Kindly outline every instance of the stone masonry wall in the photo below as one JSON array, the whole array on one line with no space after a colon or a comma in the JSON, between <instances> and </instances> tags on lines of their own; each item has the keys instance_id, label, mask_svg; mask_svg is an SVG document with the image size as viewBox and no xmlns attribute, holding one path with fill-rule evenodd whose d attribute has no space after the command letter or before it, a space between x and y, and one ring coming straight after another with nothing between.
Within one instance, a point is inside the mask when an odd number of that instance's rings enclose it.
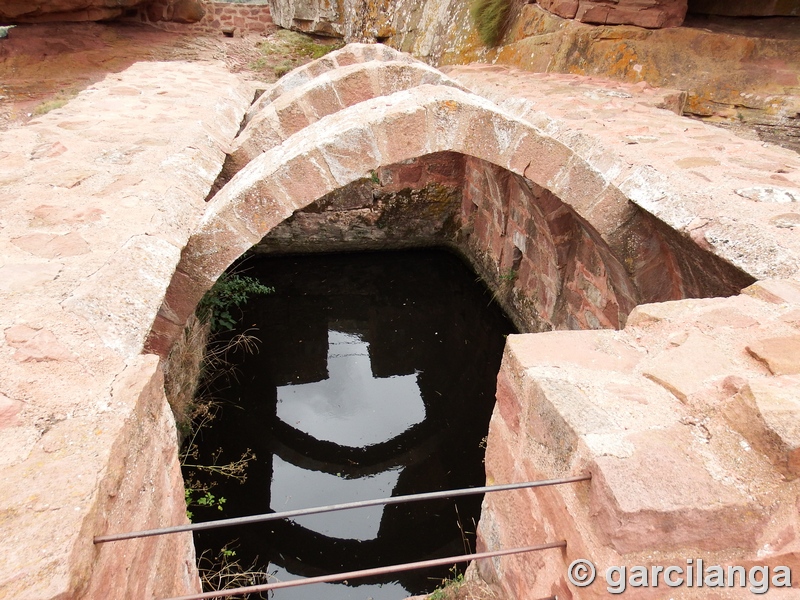
<instances>
[{"instance_id":1,"label":"stone masonry wall","mask_svg":"<svg viewBox=\"0 0 800 600\"><path fill-rule=\"evenodd\" d=\"M617 0L612 3L602 0L538 0L538 4L547 10L559 16L587 23L610 25L628 24L648 28L677 27L683 23L687 10L687 0Z\"/></svg>"},{"instance_id":2,"label":"stone masonry wall","mask_svg":"<svg viewBox=\"0 0 800 600\"><path fill-rule=\"evenodd\" d=\"M275 227L255 248L259 253L316 252L449 245L461 252L496 293L496 297L522 330L619 328L637 302L732 294L753 281L679 236L642 211L636 211L608 245L591 225L552 193L511 172L481 160L444 152L377 169L371 178L362 179L326 195Z\"/></svg>"},{"instance_id":3,"label":"stone masonry wall","mask_svg":"<svg viewBox=\"0 0 800 600\"><path fill-rule=\"evenodd\" d=\"M510 598L564 597L579 600L608 598L605 570L613 565L646 567L675 565L686 570L688 558L698 565L741 566L745 569L787 566L795 573L800 566L800 478L800 435L796 426L800 410L796 392L800 370L800 284L795 280L766 280L745 289L740 296L639 305L631 314L623 331L565 331L509 336L498 381L497 402L491 421L485 461L488 485L592 473L591 482L486 495L479 525L478 552L565 540L566 549L479 561L481 576L500 585ZM745 587L709 587L684 586L669 589L669 598L698 600L751 598L754 594ZM591 560L597 567L597 580L587 588L574 587L566 578L568 564L579 558ZM663 578L660 586L628 587L627 593L644 600L665 598ZM800 584L794 577L791 590L772 585L767 597L796 598Z\"/></svg>"},{"instance_id":4,"label":"stone masonry wall","mask_svg":"<svg viewBox=\"0 0 800 600\"><path fill-rule=\"evenodd\" d=\"M202 1L204 12L199 21L191 23L172 22L174 18L168 14L169 8L172 3L168 0L159 0L140 12L141 20L161 29L174 32L196 32L209 33L222 32L238 35L245 32L256 33L271 32L274 28L269 6L265 5L251 5L223 2Z\"/></svg>"},{"instance_id":5,"label":"stone masonry wall","mask_svg":"<svg viewBox=\"0 0 800 600\"><path fill-rule=\"evenodd\" d=\"M255 251L264 253L281 252L319 252L363 250L427 246L444 243L453 239L457 227L464 168L463 157L453 153L443 152L378 169L372 177L355 182L324 196L305 209L297 212L276 227L255 247Z\"/></svg>"},{"instance_id":6,"label":"stone masonry wall","mask_svg":"<svg viewBox=\"0 0 800 600\"><path fill-rule=\"evenodd\" d=\"M0 301L4 308L0 316L0 597L24 600L120 598L134 600L175 596L200 590L191 533L93 544L94 536L187 523L174 417L166 400L159 357L142 355L143 344L187 240L196 228L207 205L203 202L225 158L224 149L237 131L253 91L220 63L140 62L87 88L69 103L0 135Z\"/></svg>"},{"instance_id":7,"label":"stone masonry wall","mask_svg":"<svg viewBox=\"0 0 800 600\"><path fill-rule=\"evenodd\" d=\"M474 258L480 273L494 288L501 290L500 299L524 324L518 323L521 329L531 331L554 328L591 329L620 326L637 302L637 293L623 267L593 228L587 224L568 206L548 191L513 173L480 160L468 158L467 163L462 214L463 225L469 233L466 237L467 253Z\"/></svg>"}]
</instances>

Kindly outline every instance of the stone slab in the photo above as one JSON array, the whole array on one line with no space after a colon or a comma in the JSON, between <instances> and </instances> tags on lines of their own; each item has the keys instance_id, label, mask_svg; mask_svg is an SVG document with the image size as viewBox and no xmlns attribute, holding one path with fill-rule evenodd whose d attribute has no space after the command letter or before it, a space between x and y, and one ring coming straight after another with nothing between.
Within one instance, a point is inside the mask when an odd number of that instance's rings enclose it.
<instances>
[{"instance_id":1,"label":"stone slab","mask_svg":"<svg viewBox=\"0 0 800 600\"><path fill-rule=\"evenodd\" d=\"M526 72L497 66L469 65L449 68L446 73L468 89L497 103L500 107L546 131L585 159L605 182L617 187L635 204L732 265L757 279L791 278L800 272L800 239L788 228L773 220L787 211L786 204L755 201L737 194L746 181L748 186L775 187L775 176L780 176L782 188L800 197L800 159L794 152L753 140L744 139L722 129L684 118L658 107L661 93L645 84L635 85L576 76ZM588 206L584 215L593 220Z\"/></svg>"},{"instance_id":2,"label":"stone slab","mask_svg":"<svg viewBox=\"0 0 800 600\"><path fill-rule=\"evenodd\" d=\"M223 164L224 149L237 131L253 92L220 63L138 63L87 88L68 104L0 135L0 196L3 204L0 243L0 438L0 597L20 599L165 597L199 589L190 535L99 549L92 544L92 536L108 531L184 522L185 515L173 417L165 400L157 357L142 357L144 338L152 324L183 247L206 208L204 200ZM169 577L153 575L167 567Z\"/></svg>"}]
</instances>

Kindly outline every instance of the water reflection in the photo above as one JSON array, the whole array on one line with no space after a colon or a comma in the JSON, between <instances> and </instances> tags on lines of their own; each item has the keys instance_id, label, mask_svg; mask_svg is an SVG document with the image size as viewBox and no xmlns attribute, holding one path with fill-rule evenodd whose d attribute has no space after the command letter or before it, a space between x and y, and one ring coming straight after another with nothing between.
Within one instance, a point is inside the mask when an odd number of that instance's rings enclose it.
<instances>
[{"instance_id":1,"label":"water reflection","mask_svg":"<svg viewBox=\"0 0 800 600\"><path fill-rule=\"evenodd\" d=\"M329 378L318 382L277 386L277 415L280 420L318 439L350 447L361 447L390 440L425 419L425 410L416 375L400 375L384 378L373 377L369 353L369 344L358 335L330 329L328 336L327 369Z\"/></svg>"},{"instance_id":2,"label":"water reflection","mask_svg":"<svg viewBox=\"0 0 800 600\"><path fill-rule=\"evenodd\" d=\"M200 440L207 461L216 448L224 448L224 460L235 459L249 447L259 458L250 465L245 484L220 481L213 493L227 499L222 512L199 508L194 511L198 521L484 484L481 438L486 435L504 338L512 329L473 274L455 257L444 252L415 251L385 254L294 257L251 261L249 274L278 289L275 294L254 299L245 309L243 327L256 326L263 346L258 354L241 356L237 381L221 394L225 403L222 415ZM237 538L237 560L248 566L255 558L284 580L354 570L460 554L469 549L482 498L475 497L338 512L240 528L197 533L197 550L218 548ZM268 596L277 600L316 600L321 597L338 600L397 600L433 589L449 571L445 568L339 584L282 590Z\"/></svg>"},{"instance_id":3,"label":"water reflection","mask_svg":"<svg viewBox=\"0 0 800 600\"><path fill-rule=\"evenodd\" d=\"M273 460L273 475L270 507L277 512L302 508L389 497L399 478L399 468L368 477L353 479L303 469L286 462L275 456ZM344 539L371 540L378 537L384 506L374 506L352 511L341 511L336 513L306 516L294 519L297 524L326 536Z\"/></svg>"}]
</instances>

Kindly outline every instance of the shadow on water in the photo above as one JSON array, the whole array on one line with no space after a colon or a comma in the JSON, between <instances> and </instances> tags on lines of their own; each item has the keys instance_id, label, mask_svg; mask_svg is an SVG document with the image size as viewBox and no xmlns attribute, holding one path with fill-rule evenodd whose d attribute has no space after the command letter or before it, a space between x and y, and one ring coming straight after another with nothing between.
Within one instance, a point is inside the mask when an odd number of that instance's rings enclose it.
<instances>
[{"instance_id":1,"label":"shadow on water","mask_svg":"<svg viewBox=\"0 0 800 600\"><path fill-rule=\"evenodd\" d=\"M252 298L244 310L241 329L254 328L261 342L258 354L238 356L238 377L218 393L223 411L198 441L207 462L214 449L224 448L223 460L234 460L250 447L258 457L249 464L247 482L220 481L213 492L226 498L223 510L193 509L198 521L424 492L484 485L482 440L487 433L505 335L514 330L481 282L459 258L443 250L256 258L247 261L247 274L276 289L275 294ZM428 559L474 551L474 533L482 497L475 497L346 511L196 534L197 551L216 551L234 538L238 560L247 566L256 558L280 579L291 579ZM342 583L275 591L275 599L395 600L432 590L448 573L447 567Z\"/></svg>"}]
</instances>

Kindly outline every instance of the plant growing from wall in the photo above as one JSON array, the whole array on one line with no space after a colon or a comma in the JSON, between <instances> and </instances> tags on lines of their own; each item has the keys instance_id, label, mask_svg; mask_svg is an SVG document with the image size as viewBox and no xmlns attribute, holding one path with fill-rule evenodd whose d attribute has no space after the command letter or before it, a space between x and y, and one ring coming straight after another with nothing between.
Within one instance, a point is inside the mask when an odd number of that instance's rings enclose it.
<instances>
[{"instance_id":1,"label":"plant growing from wall","mask_svg":"<svg viewBox=\"0 0 800 600\"><path fill-rule=\"evenodd\" d=\"M235 371L228 354L239 351L255 352L258 340L247 331L231 336L220 337L215 335L236 327L242 306L251 296L274 293L274 288L263 284L253 278L234 273L224 273L200 301L194 315L189 318L182 334L173 346L167 359L163 365L166 394L175 416L182 448L180 459L184 474L184 488L188 519L194 518L192 508L224 510L226 499L212 492L219 478L232 478L242 482L246 479L248 464L257 457L249 448L236 460L223 459L223 448L217 449L208 460L201 460L196 438L203 429L211 426L221 404L214 398L215 382L221 378L230 377ZM200 557L198 566L205 591L212 591L265 582L270 575L265 571L257 569L255 563L246 569L234 559L236 553L225 546L214 559L204 554Z\"/></svg>"},{"instance_id":2,"label":"plant growing from wall","mask_svg":"<svg viewBox=\"0 0 800 600\"><path fill-rule=\"evenodd\" d=\"M216 557L211 557L209 552L205 552L198 557L198 571L202 584L203 589L209 591L218 591L238 588L268 583L275 578L275 573L258 567L256 561L247 568L240 563L235 550L228 544L219 551Z\"/></svg>"},{"instance_id":3,"label":"plant growing from wall","mask_svg":"<svg viewBox=\"0 0 800 600\"><path fill-rule=\"evenodd\" d=\"M488 47L494 47L498 45L513 20L516 13L515 6L517 0L470 0L470 15L473 23L483 43Z\"/></svg>"},{"instance_id":4,"label":"plant growing from wall","mask_svg":"<svg viewBox=\"0 0 800 600\"><path fill-rule=\"evenodd\" d=\"M455 597L458 591L465 583L464 575L462 573L458 573L455 566L450 569L452 576L443 580L439 586L428 596L428 600L453 600Z\"/></svg>"},{"instance_id":5,"label":"plant growing from wall","mask_svg":"<svg viewBox=\"0 0 800 600\"><path fill-rule=\"evenodd\" d=\"M209 322L212 334L231 329L236 326L238 320L234 314L234 310L240 308L242 304L246 302L251 295L258 295L269 294L275 291L273 287L265 286L253 278L236 274L223 273L211 289L207 292L198 305L196 313L201 322Z\"/></svg>"}]
</instances>

